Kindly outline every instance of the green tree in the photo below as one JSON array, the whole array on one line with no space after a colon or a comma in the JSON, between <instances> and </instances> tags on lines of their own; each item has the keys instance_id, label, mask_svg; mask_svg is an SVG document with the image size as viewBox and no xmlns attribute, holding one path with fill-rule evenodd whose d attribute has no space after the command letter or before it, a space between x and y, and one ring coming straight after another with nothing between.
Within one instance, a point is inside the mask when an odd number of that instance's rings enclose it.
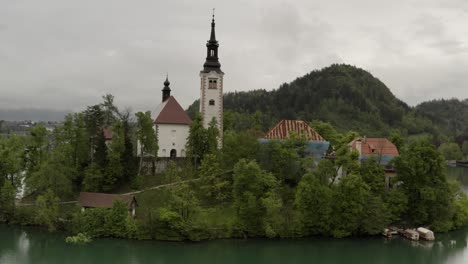
<instances>
[{"instance_id":1,"label":"green tree","mask_svg":"<svg viewBox=\"0 0 468 264\"><path fill-rule=\"evenodd\" d=\"M396 131L395 131L391 133L389 140L396 146L398 150L401 150L404 145L404 139L402 138L400 133Z\"/></svg>"},{"instance_id":2,"label":"green tree","mask_svg":"<svg viewBox=\"0 0 468 264\"><path fill-rule=\"evenodd\" d=\"M4 219L2 220L10 221L13 219L15 211L15 203L16 191L11 182L9 181L5 181L5 182L0 190L0 220Z\"/></svg>"},{"instance_id":3,"label":"green tree","mask_svg":"<svg viewBox=\"0 0 468 264\"><path fill-rule=\"evenodd\" d=\"M71 149L71 145L60 145L50 152L48 158L40 164L38 169L31 174L26 180L28 190L34 193L39 194L46 192L49 189L56 195L62 198L69 197L72 193L73 189L72 180L77 176L77 171L72 162L73 162L70 156L72 152Z\"/></svg>"},{"instance_id":4,"label":"green tree","mask_svg":"<svg viewBox=\"0 0 468 264\"><path fill-rule=\"evenodd\" d=\"M84 174L83 187L84 191L93 192L98 192L102 191L104 176L102 172L102 169L95 163L91 163L85 170Z\"/></svg>"},{"instance_id":5,"label":"green tree","mask_svg":"<svg viewBox=\"0 0 468 264\"><path fill-rule=\"evenodd\" d=\"M229 177L223 170L221 164L220 156L213 154L207 154L203 160L198 170L198 174L201 180L200 187L201 192L202 196L207 202L212 203L219 205L227 201L231 196L232 190L232 186Z\"/></svg>"},{"instance_id":6,"label":"green tree","mask_svg":"<svg viewBox=\"0 0 468 264\"><path fill-rule=\"evenodd\" d=\"M385 172L383 166L378 163L374 158L370 158L364 162L359 169L360 174L365 183L370 187L370 190L374 196L382 196L385 192Z\"/></svg>"},{"instance_id":7,"label":"green tree","mask_svg":"<svg viewBox=\"0 0 468 264\"><path fill-rule=\"evenodd\" d=\"M225 169L232 169L237 162L241 159L244 158L248 160L252 160L255 159L260 148L260 144L258 140L258 136L250 131L237 132L231 131L226 131L224 134L224 145L222 151L222 159Z\"/></svg>"},{"instance_id":8,"label":"green tree","mask_svg":"<svg viewBox=\"0 0 468 264\"><path fill-rule=\"evenodd\" d=\"M165 184L177 182L181 180L181 177L179 169L174 161L170 160L162 176L162 183Z\"/></svg>"},{"instance_id":9,"label":"green tree","mask_svg":"<svg viewBox=\"0 0 468 264\"><path fill-rule=\"evenodd\" d=\"M332 202L331 227L331 234L335 237L344 237L359 233L359 229L361 226L361 220L366 216L367 204L370 197L370 189L360 176L352 174L343 178L339 183L337 187L333 189Z\"/></svg>"},{"instance_id":10,"label":"green tree","mask_svg":"<svg viewBox=\"0 0 468 264\"><path fill-rule=\"evenodd\" d=\"M115 106L114 101L114 96L111 94L107 94L103 96L102 97L103 101L100 105L102 109L103 126L107 127L111 127L117 119L115 115L116 113L118 114L119 112L117 107Z\"/></svg>"},{"instance_id":11,"label":"green tree","mask_svg":"<svg viewBox=\"0 0 468 264\"><path fill-rule=\"evenodd\" d=\"M127 217L129 213L127 205L122 200L115 200L110 211L106 216L105 221L105 228L107 232L108 236L117 237L123 238L127 236Z\"/></svg>"},{"instance_id":12,"label":"green tree","mask_svg":"<svg viewBox=\"0 0 468 264\"><path fill-rule=\"evenodd\" d=\"M8 138L4 138L0 137L0 186L3 186L4 181L9 181L15 189L20 186L23 177L22 172L25 166L25 147L26 147L24 138L15 135Z\"/></svg>"},{"instance_id":13,"label":"green tree","mask_svg":"<svg viewBox=\"0 0 468 264\"><path fill-rule=\"evenodd\" d=\"M456 143L443 143L439 148L439 150L445 158L447 160L459 160L463 159L463 154L458 144Z\"/></svg>"},{"instance_id":14,"label":"green tree","mask_svg":"<svg viewBox=\"0 0 468 264\"><path fill-rule=\"evenodd\" d=\"M462 147L462 151L466 158L468 155L468 141L464 141Z\"/></svg>"},{"instance_id":15,"label":"green tree","mask_svg":"<svg viewBox=\"0 0 468 264\"><path fill-rule=\"evenodd\" d=\"M235 165L233 179L234 177L233 190L234 206L237 212L238 220L240 227L249 235L256 236L265 234L265 218L267 211L261 200L272 195L272 193L277 186L277 181L273 175L264 171L254 161L248 162L245 160L241 160Z\"/></svg>"},{"instance_id":16,"label":"green tree","mask_svg":"<svg viewBox=\"0 0 468 264\"><path fill-rule=\"evenodd\" d=\"M125 150L125 141L124 136L123 125L121 121L117 121L112 128L113 136L111 143L109 145L107 157L108 157L108 162L104 174L104 179L103 190L108 191L115 187L118 184L123 182L124 176L124 168L121 161L121 158Z\"/></svg>"},{"instance_id":17,"label":"green tree","mask_svg":"<svg viewBox=\"0 0 468 264\"><path fill-rule=\"evenodd\" d=\"M203 126L203 121L200 113L197 113L195 118L192 122L190 126L189 135L187 141L187 147L186 145L188 159L189 158L194 161L195 164L199 164L202 159L203 159L204 155L208 152L209 148L207 141L207 134L206 130Z\"/></svg>"},{"instance_id":18,"label":"green tree","mask_svg":"<svg viewBox=\"0 0 468 264\"><path fill-rule=\"evenodd\" d=\"M217 121L214 117L210 122L208 128L206 129L207 153L213 153L217 152L219 143L219 133Z\"/></svg>"},{"instance_id":19,"label":"green tree","mask_svg":"<svg viewBox=\"0 0 468 264\"><path fill-rule=\"evenodd\" d=\"M36 220L39 224L48 226L49 231L55 231L59 213L59 204L60 200L54 193L51 189L47 189L44 194L38 196L36 200L37 212L36 216Z\"/></svg>"},{"instance_id":20,"label":"green tree","mask_svg":"<svg viewBox=\"0 0 468 264\"><path fill-rule=\"evenodd\" d=\"M139 142L140 146L140 162L138 172L140 175L143 163L143 158L145 155L149 155L153 157L157 157L158 147L157 143L156 134L154 130L153 121L151 117L151 112L147 111L149 112L142 113L144 112L139 112L135 114L137 118L137 138Z\"/></svg>"},{"instance_id":21,"label":"green tree","mask_svg":"<svg viewBox=\"0 0 468 264\"><path fill-rule=\"evenodd\" d=\"M336 146L340 144L343 135L337 132L335 129L331 124L327 122L323 122L318 120L314 120L310 125L325 139L330 142L332 146Z\"/></svg>"},{"instance_id":22,"label":"green tree","mask_svg":"<svg viewBox=\"0 0 468 264\"><path fill-rule=\"evenodd\" d=\"M295 198L295 205L301 214L301 218L304 229L304 235L310 235L327 234L329 230L331 209L331 204L332 192L328 185L315 176L310 174L306 174L302 178L298 186Z\"/></svg>"},{"instance_id":23,"label":"green tree","mask_svg":"<svg viewBox=\"0 0 468 264\"><path fill-rule=\"evenodd\" d=\"M429 141L418 141L412 143L403 151L399 157L395 158L395 168L398 173L397 180L402 181L402 188L408 198L408 208L406 216L410 222L416 225L431 225L437 231L446 231L452 229L451 220L453 213L453 197L444 173L445 165L442 155L437 150Z\"/></svg>"}]
</instances>

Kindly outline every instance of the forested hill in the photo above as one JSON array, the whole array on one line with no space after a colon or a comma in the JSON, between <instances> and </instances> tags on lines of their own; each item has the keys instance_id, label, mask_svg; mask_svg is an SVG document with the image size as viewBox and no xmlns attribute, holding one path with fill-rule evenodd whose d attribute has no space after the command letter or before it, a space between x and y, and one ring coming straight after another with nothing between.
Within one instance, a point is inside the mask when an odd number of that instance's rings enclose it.
<instances>
[{"instance_id":1,"label":"forested hill","mask_svg":"<svg viewBox=\"0 0 468 264\"><path fill-rule=\"evenodd\" d=\"M409 107L406 103L395 97L386 85L366 71L353 66L340 64L334 64L320 70L316 70L296 79L292 82L283 84L277 89L270 91L262 90L228 93L224 95L225 123L225 128L239 130L247 129L253 127L265 132L281 119L300 119L307 121L319 120L329 122L339 130L343 132L353 130L369 136L387 136L394 131L398 131L403 135L429 135L434 136L433 140L443 140L448 137L458 136L467 132L465 126L460 125L464 120L468 120L468 115L457 117L453 124L458 126L454 134L452 128L447 126L447 119L453 120L453 114L460 112L460 108L467 109L467 102L462 102L455 100L459 106L450 106L451 101L435 101L424 103L415 108ZM199 102L195 101L187 110L192 117L199 107Z\"/></svg>"},{"instance_id":2,"label":"forested hill","mask_svg":"<svg viewBox=\"0 0 468 264\"><path fill-rule=\"evenodd\" d=\"M453 99L445 100L444 98L439 100L434 100L422 103L415 107L415 111L419 114L429 119L434 125L438 127L443 134L456 138L457 142L461 144L464 140L468 140L468 99L463 100Z\"/></svg>"}]
</instances>

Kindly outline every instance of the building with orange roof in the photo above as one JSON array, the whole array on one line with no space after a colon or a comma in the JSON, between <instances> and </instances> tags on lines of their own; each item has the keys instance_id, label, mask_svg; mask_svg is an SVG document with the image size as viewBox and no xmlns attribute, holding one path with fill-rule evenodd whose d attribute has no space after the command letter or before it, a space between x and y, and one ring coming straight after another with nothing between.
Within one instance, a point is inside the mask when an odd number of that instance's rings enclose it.
<instances>
[{"instance_id":1,"label":"building with orange roof","mask_svg":"<svg viewBox=\"0 0 468 264\"><path fill-rule=\"evenodd\" d=\"M305 150L309 155L313 156L316 161L321 160L325 155L330 145L330 142L326 141L321 135L308 125L305 121L299 120L282 120L268 131L265 135L260 141L262 143L266 143L272 140L285 140L290 139L296 136L307 141L306 149Z\"/></svg>"}]
</instances>

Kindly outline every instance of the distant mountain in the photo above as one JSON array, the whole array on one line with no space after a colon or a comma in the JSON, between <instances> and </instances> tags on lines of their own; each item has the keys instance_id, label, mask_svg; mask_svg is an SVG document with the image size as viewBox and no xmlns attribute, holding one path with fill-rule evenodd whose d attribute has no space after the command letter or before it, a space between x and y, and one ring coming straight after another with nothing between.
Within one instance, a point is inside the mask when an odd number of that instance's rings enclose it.
<instances>
[{"instance_id":1,"label":"distant mountain","mask_svg":"<svg viewBox=\"0 0 468 264\"><path fill-rule=\"evenodd\" d=\"M228 93L224 95L225 123L226 127L239 130L251 127L266 131L281 119L300 119L307 121L319 120L329 122L342 132L353 130L369 136L387 136L393 131L398 131L404 135L411 135L430 134L438 137L447 133L446 128L437 126L443 123L444 117L426 110L423 104L414 109L401 100L395 97L387 86L368 72L364 70L350 65L335 64L320 70L313 71L289 83L284 83L277 89L270 91L262 90ZM195 101L187 110L192 117L198 109L199 102ZM465 116L463 120L468 120Z\"/></svg>"},{"instance_id":2,"label":"distant mountain","mask_svg":"<svg viewBox=\"0 0 468 264\"><path fill-rule=\"evenodd\" d=\"M60 121L64 119L65 115L73 111L60 110L44 109L31 109L25 108L23 109L0 109L0 120L13 121L31 120L32 121Z\"/></svg>"}]
</instances>

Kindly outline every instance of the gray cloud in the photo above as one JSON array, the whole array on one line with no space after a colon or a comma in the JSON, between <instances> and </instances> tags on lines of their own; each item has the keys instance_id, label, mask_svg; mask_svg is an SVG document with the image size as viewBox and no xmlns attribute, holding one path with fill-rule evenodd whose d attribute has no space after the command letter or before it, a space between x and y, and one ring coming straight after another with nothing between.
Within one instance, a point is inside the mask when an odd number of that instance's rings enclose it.
<instances>
[{"instance_id":1,"label":"gray cloud","mask_svg":"<svg viewBox=\"0 0 468 264\"><path fill-rule=\"evenodd\" d=\"M173 93L185 108L199 96L199 72L204 61L206 41L209 37L211 8L216 6L217 36L220 42L220 58L225 77L225 91L277 88L281 83L290 81L310 71L335 63L347 63L364 68L386 83L397 96L412 104L439 97L468 97L467 83L468 55L467 1L461 0L374 1L368 0L344 1L283 1L279 0L235 1L160 1L88 0L74 1L52 0L33 1L19 0L0 0L0 108L47 108L80 110L101 100L102 94L113 93L120 107L128 106L136 110L153 109L160 100L160 91L167 71L169 73Z\"/></svg>"}]
</instances>

